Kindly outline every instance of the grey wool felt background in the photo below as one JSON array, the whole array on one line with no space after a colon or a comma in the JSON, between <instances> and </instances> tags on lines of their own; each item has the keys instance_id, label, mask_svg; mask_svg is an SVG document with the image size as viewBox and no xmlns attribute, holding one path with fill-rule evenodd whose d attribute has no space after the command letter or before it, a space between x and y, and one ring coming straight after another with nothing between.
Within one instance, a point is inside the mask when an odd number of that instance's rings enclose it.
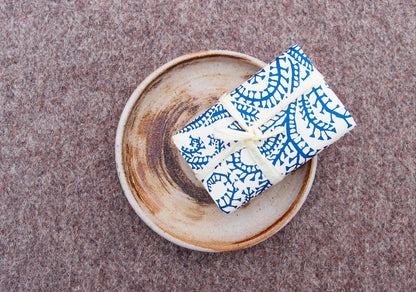
<instances>
[{"instance_id":1,"label":"grey wool felt background","mask_svg":"<svg viewBox=\"0 0 416 292\"><path fill-rule=\"evenodd\" d=\"M278 290L283 291L416 291L416 247L415 243L416 189L416 32L416 5L414 1L73 1L6 1L0 4L0 290L85 291L256 291ZM358 125L352 132L319 155L316 178L307 201L297 215L283 230L258 245L241 251L217 254L194 252L174 245L150 230L137 216L124 196L118 180L114 158L114 141L118 120L125 104L137 85L156 68L174 58L190 52L211 49L228 49L248 54L268 62L295 43L300 45L353 115Z\"/></svg>"}]
</instances>

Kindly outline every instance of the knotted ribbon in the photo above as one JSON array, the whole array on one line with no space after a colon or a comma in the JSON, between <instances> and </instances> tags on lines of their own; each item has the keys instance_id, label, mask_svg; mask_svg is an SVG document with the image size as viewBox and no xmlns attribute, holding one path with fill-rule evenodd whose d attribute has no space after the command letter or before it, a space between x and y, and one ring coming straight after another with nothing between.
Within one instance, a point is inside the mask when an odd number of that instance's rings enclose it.
<instances>
[{"instance_id":1,"label":"knotted ribbon","mask_svg":"<svg viewBox=\"0 0 416 292\"><path fill-rule=\"evenodd\" d=\"M226 142L231 142L230 146L212 158L208 164L201 170L195 174L201 180L206 179L214 170L219 164L233 153L245 148L248 150L251 156L264 175L270 182L271 184L275 184L282 180L284 176L274 166L259 150L256 145L256 142L268 139L277 135L285 131L284 127L277 127L273 130L264 134L259 128L272 118L286 109L289 105L314 87L323 83L324 79L322 75L315 69L292 93L288 94L273 108L267 109L262 118L256 121L249 127L246 122L231 101L231 95L225 94L220 97L219 102L224 108L238 123L244 131L227 128L216 128L214 131L214 136Z\"/></svg>"}]
</instances>

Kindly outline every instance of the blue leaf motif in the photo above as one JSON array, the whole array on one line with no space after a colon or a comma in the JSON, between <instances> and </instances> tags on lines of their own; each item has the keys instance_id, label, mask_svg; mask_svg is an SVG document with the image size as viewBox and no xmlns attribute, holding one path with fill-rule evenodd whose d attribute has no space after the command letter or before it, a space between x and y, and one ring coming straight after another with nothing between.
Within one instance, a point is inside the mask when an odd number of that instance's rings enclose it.
<instances>
[{"instance_id":1,"label":"blue leaf motif","mask_svg":"<svg viewBox=\"0 0 416 292\"><path fill-rule=\"evenodd\" d=\"M181 151L186 154L189 155L201 154L201 150L205 149L206 148L201 138L199 137L195 138L190 135L189 137L191 141L189 145L190 147L183 146L181 147Z\"/></svg>"},{"instance_id":2,"label":"blue leaf motif","mask_svg":"<svg viewBox=\"0 0 416 292\"><path fill-rule=\"evenodd\" d=\"M253 122L259 119L257 117L260 112L259 110L252 106L245 105L237 102L231 102L240 113L244 120L248 121L249 122Z\"/></svg>"},{"instance_id":3,"label":"blue leaf motif","mask_svg":"<svg viewBox=\"0 0 416 292\"><path fill-rule=\"evenodd\" d=\"M239 179L243 182L247 179L254 181L257 179L262 179L263 175L261 171L257 166L258 165L248 165L241 161L241 150L236 152L231 155L231 159L227 159L226 162L232 172L236 174Z\"/></svg>"},{"instance_id":4,"label":"blue leaf motif","mask_svg":"<svg viewBox=\"0 0 416 292\"><path fill-rule=\"evenodd\" d=\"M213 187L217 184L222 184L225 190L224 194L218 199L216 199L216 202L219 207L224 213L228 213L233 210L239 207L241 203L241 198L235 198L236 194L238 190L232 183L229 177L229 175L221 173L214 172L207 180L207 187L208 191L212 191Z\"/></svg>"},{"instance_id":5,"label":"blue leaf motif","mask_svg":"<svg viewBox=\"0 0 416 292\"><path fill-rule=\"evenodd\" d=\"M240 101L249 106L260 108L270 108L276 106L278 103L288 91L287 87L283 86L283 84L288 84L290 79L290 64L286 55L278 58L269 64L270 65L268 80L268 85L265 89L260 91L252 89L246 86L253 83L250 78L247 85L242 85L232 92L231 95L236 101Z\"/></svg>"},{"instance_id":6,"label":"blue leaf motif","mask_svg":"<svg viewBox=\"0 0 416 292\"><path fill-rule=\"evenodd\" d=\"M300 64L304 66L309 70L313 70L313 66L309 59L306 56L301 48L297 45L295 45L288 50L287 53L289 55L294 59Z\"/></svg>"},{"instance_id":7,"label":"blue leaf motif","mask_svg":"<svg viewBox=\"0 0 416 292\"><path fill-rule=\"evenodd\" d=\"M328 98L328 97L323 90L322 86L314 87L311 93L315 94L317 98L314 104L314 107L318 108L318 104L320 104L321 108L321 113L327 113L330 115L330 119L331 123L334 123L334 117L344 121L347 125L348 129L354 125L348 121L353 119L351 115L344 106L337 104L331 108L330 106L333 102L332 100Z\"/></svg>"},{"instance_id":8,"label":"blue leaf motif","mask_svg":"<svg viewBox=\"0 0 416 292\"><path fill-rule=\"evenodd\" d=\"M224 107L220 104L216 104L194 120L178 132L179 133L186 133L198 128L205 127L210 125L221 119L232 116L223 108Z\"/></svg>"},{"instance_id":9,"label":"blue leaf motif","mask_svg":"<svg viewBox=\"0 0 416 292\"><path fill-rule=\"evenodd\" d=\"M336 133L335 127L331 124L326 123L316 118L309 100L309 96L317 92L314 88L309 94L303 95L299 98L300 102L300 111L303 120L307 121L307 128L312 127L312 133L309 137L316 138L316 131L319 135L318 140L326 140L331 139L330 133ZM317 98L321 98L318 95Z\"/></svg>"},{"instance_id":10,"label":"blue leaf motif","mask_svg":"<svg viewBox=\"0 0 416 292\"><path fill-rule=\"evenodd\" d=\"M226 148L225 145L224 141L223 141L220 139L215 138L211 133L209 136L208 134L209 141L210 139L209 144L210 146L214 146L215 148L215 150L214 155L218 154ZM228 146L231 144L229 143L226 145Z\"/></svg>"},{"instance_id":11,"label":"blue leaf motif","mask_svg":"<svg viewBox=\"0 0 416 292\"><path fill-rule=\"evenodd\" d=\"M203 154L202 153L201 151L206 148L201 138L199 137L195 138L190 135L189 138L191 142L189 143L189 147L183 146L179 149L180 152L184 158L191 167L191 168L195 170L199 170L203 168L203 166L207 164L209 160L213 156L199 156Z\"/></svg>"},{"instance_id":12,"label":"blue leaf motif","mask_svg":"<svg viewBox=\"0 0 416 292\"><path fill-rule=\"evenodd\" d=\"M270 182L271 181L265 180L259 182L259 186L257 187L249 187L245 189L242 193L243 196L244 194L244 199L242 205L246 204L247 203L252 199L267 189L272 186Z\"/></svg>"}]
</instances>

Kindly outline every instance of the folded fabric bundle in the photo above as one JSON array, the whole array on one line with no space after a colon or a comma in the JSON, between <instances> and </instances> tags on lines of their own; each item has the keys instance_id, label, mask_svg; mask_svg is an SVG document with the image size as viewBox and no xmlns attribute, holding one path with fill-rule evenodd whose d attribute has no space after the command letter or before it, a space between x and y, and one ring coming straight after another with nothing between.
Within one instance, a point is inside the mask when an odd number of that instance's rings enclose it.
<instances>
[{"instance_id":1,"label":"folded fabric bundle","mask_svg":"<svg viewBox=\"0 0 416 292\"><path fill-rule=\"evenodd\" d=\"M295 45L230 93L220 97L217 103L173 136L173 142L220 209L226 213L234 211L268 188L282 180L286 175L295 170L356 126L353 118L324 80L323 76L316 70L299 46Z\"/></svg>"}]
</instances>

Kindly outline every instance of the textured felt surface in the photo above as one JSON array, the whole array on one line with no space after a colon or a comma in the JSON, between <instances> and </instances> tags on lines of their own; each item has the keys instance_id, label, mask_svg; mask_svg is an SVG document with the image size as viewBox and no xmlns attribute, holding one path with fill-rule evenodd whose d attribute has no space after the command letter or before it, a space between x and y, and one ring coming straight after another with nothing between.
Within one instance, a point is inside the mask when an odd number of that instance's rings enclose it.
<instances>
[{"instance_id":1,"label":"textured felt surface","mask_svg":"<svg viewBox=\"0 0 416 292\"><path fill-rule=\"evenodd\" d=\"M0 4L0 290L151 290L168 291L278 289L282 291L341 290L416 290L416 248L415 244L416 192L416 74L416 6L414 1L297 1L275 4L270 1L189 1L6 1ZM268 62L295 43L302 47L355 118L359 127L320 155L315 183L303 208L283 230L259 245L242 251L219 254L208 254L186 250L167 241L149 229L134 212L124 196L118 180L114 158L114 141L117 124L124 105L137 85L157 67L176 57L190 52L209 49L227 49L242 52Z\"/></svg>"}]
</instances>

